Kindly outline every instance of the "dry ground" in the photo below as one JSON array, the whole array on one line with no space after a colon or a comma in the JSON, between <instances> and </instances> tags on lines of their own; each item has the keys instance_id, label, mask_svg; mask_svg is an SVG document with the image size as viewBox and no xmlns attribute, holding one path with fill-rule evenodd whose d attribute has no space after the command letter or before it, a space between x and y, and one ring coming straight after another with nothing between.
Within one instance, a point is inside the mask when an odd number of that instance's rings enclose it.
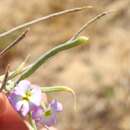
<instances>
[{"instance_id":1,"label":"dry ground","mask_svg":"<svg viewBox=\"0 0 130 130\"><path fill-rule=\"evenodd\" d=\"M64 85L72 87L76 91L78 99L78 110L75 114L73 111L73 100L71 95L62 93L63 94L53 94L52 97L54 96L63 102L64 106L64 110L63 114L60 114L59 120L57 126L60 130L130 130L130 94L129 90L130 84L130 22L130 0L26 0L28 1L20 0L0 0L0 20L1 24L0 28L1 32L8 29L25 22L41 16L65 9L87 5L91 5L95 8L86 11L69 15L63 16L49 20L33 27L26 38L13 52L8 53L1 61L1 68L8 63L14 68L18 66L24 59L26 55L31 54L30 63L38 56L50 48L70 38L74 32L76 32L80 27L83 24L92 17L105 10L112 9L116 10L115 12L103 18L89 27L83 34L90 37L90 45L81 47L66 51L55 57L38 70L31 78L32 82L42 85ZM6 38L0 40L1 43L5 44L14 38L17 33L16 33Z\"/></svg>"}]
</instances>

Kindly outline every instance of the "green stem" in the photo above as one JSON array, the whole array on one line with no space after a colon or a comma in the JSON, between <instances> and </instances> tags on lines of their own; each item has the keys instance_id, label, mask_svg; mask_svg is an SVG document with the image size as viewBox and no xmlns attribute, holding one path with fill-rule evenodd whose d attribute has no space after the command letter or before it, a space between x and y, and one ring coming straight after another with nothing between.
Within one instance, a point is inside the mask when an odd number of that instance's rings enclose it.
<instances>
[{"instance_id":1,"label":"green stem","mask_svg":"<svg viewBox=\"0 0 130 130\"><path fill-rule=\"evenodd\" d=\"M30 112L29 114L29 121L31 125L33 128L33 130L38 130L35 122L32 118L32 116Z\"/></svg>"},{"instance_id":2,"label":"green stem","mask_svg":"<svg viewBox=\"0 0 130 130\"><path fill-rule=\"evenodd\" d=\"M27 67L27 71L26 69L21 76L18 81L22 80L30 76L31 75L44 63L51 57L60 52L71 48L82 44L88 43L88 39L89 38L85 37L82 36L72 41L68 41L51 49L51 50L45 53L39 57L33 64L32 63L28 69Z\"/></svg>"}]
</instances>

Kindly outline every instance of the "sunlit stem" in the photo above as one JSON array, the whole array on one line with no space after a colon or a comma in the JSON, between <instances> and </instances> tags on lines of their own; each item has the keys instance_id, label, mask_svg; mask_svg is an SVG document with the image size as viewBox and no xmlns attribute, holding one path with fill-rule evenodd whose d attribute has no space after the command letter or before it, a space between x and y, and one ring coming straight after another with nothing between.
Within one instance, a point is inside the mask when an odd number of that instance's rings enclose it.
<instances>
[{"instance_id":1,"label":"sunlit stem","mask_svg":"<svg viewBox=\"0 0 130 130\"><path fill-rule=\"evenodd\" d=\"M0 38L8 35L16 31L24 28L29 27L33 25L46 20L57 16L64 15L69 13L73 13L76 12L81 11L88 8L88 9L93 7L91 6L85 6L83 7L74 8L66 10L65 10L58 12L45 16L38 18L33 20L20 25L13 28L5 32L1 33L0 34Z\"/></svg>"},{"instance_id":2,"label":"sunlit stem","mask_svg":"<svg viewBox=\"0 0 130 130\"><path fill-rule=\"evenodd\" d=\"M34 130L34 129L28 121L24 121L27 126L29 129L30 130Z\"/></svg>"},{"instance_id":3,"label":"sunlit stem","mask_svg":"<svg viewBox=\"0 0 130 130\"><path fill-rule=\"evenodd\" d=\"M72 41L68 41L63 44L56 46L58 47L53 48L49 51L44 54L35 61L34 63L27 66L21 69L19 69L19 68L14 71L9 73L8 79L12 79L21 74L22 74L19 80L19 81L28 77L32 74L44 63L51 57L60 52L61 51L63 51L70 48L83 44L88 43L89 39L86 37L81 36L81 37L78 38ZM0 81L2 81L4 77L4 75L0 76Z\"/></svg>"},{"instance_id":4,"label":"sunlit stem","mask_svg":"<svg viewBox=\"0 0 130 130\"><path fill-rule=\"evenodd\" d=\"M38 130L35 122L32 118L32 114L30 112L29 115L29 121L33 129L34 130Z\"/></svg>"},{"instance_id":5,"label":"sunlit stem","mask_svg":"<svg viewBox=\"0 0 130 130\"><path fill-rule=\"evenodd\" d=\"M40 56L34 63L29 66L27 70L25 70L19 79L18 82L21 80L22 80L30 76L31 75L43 64L50 58L60 52L71 48L75 47L79 45L88 43L88 38L86 37L80 36L82 37L79 37L76 39L72 41L68 41L64 43L53 48Z\"/></svg>"}]
</instances>

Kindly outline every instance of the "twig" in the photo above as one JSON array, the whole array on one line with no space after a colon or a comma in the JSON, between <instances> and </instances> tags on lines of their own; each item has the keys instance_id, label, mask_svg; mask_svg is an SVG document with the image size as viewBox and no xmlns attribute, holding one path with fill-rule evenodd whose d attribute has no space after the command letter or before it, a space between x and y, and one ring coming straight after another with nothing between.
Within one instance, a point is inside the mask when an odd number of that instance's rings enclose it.
<instances>
[{"instance_id":1,"label":"twig","mask_svg":"<svg viewBox=\"0 0 130 130\"><path fill-rule=\"evenodd\" d=\"M4 80L3 78L2 84L0 90L0 92L3 90L6 85L8 78L9 70L9 66L7 66L5 73Z\"/></svg>"},{"instance_id":2,"label":"twig","mask_svg":"<svg viewBox=\"0 0 130 130\"><path fill-rule=\"evenodd\" d=\"M71 40L71 41L76 39L81 33L82 32L91 24L93 23L104 16L113 11L105 11L107 12L103 12L92 18L80 28L78 32L76 32L70 40Z\"/></svg>"},{"instance_id":3,"label":"twig","mask_svg":"<svg viewBox=\"0 0 130 130\"><path fill-rule=\"evenodd\" d=\"M2 56L10 49L20 42L26 35L28 31L28 29L27 29L21 34L19 35L21 36L19 36L10 44L2 51L0 53L0 58Z\"/></svg>"},{"instance_id":4,"label":"twig","mask_svg":"<svg viewBox=\"0 0 130 130\"><path fill-rule=\"evenodd\" d=\"M40 22L54 17L66 14L80 11L88 8L93 8L90 6L84 6L86 7L82 7L70 9L55 13L42 17L31 21L25 23L21 25L15 27L5 32L0 34L0 38L4 36L6 36L17 30L27 27L31 26L32 25Z\"/></svg>"}]
</instances>

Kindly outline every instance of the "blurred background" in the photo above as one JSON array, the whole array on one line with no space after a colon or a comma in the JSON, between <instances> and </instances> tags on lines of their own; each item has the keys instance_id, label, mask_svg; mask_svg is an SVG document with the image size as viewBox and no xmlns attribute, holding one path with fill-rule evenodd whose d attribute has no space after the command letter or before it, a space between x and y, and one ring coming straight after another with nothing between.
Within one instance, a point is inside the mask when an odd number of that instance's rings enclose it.
<instances>
[{"instance_id":1,"label":"blurred background","mask_svg":"<svg viewBox=\"0 0 130 130\"><path fill-rule=\"evenodd\" d=\"M57 93L49 95L50 99L54 97L62 102L65 110L58 117L58 122L56 126L59 130L130 130L130 89L129 91L130 83L130 59L130 0L29 0L25 1L19 0L0 0L0 33L28 21L59 11L76 7L88 5L93 6L93 9L88 9L85 11L66 15L51 19L36 25L31 28L26 38L18 45L0 59L0 72L3 73L7 64L10 64L12 70L19 66L28 54L31 56L27 64L31 63L41 54L51 48L69 39L86 21L103 11L114 9L116 11L104 17L92 25L81 34L90 38L90 46L83 46L71 49L61 53L54 57L45 64L34 74L29 79L34 83L42 86L63 85L68 86L74 89L77 95L78 101L78 108L77 112L74 112L73 107L73 99L71 94ZM18 36L19 32L16 32L8 36L0 38L0 51Z\"/></svg>"}]
</instances>

